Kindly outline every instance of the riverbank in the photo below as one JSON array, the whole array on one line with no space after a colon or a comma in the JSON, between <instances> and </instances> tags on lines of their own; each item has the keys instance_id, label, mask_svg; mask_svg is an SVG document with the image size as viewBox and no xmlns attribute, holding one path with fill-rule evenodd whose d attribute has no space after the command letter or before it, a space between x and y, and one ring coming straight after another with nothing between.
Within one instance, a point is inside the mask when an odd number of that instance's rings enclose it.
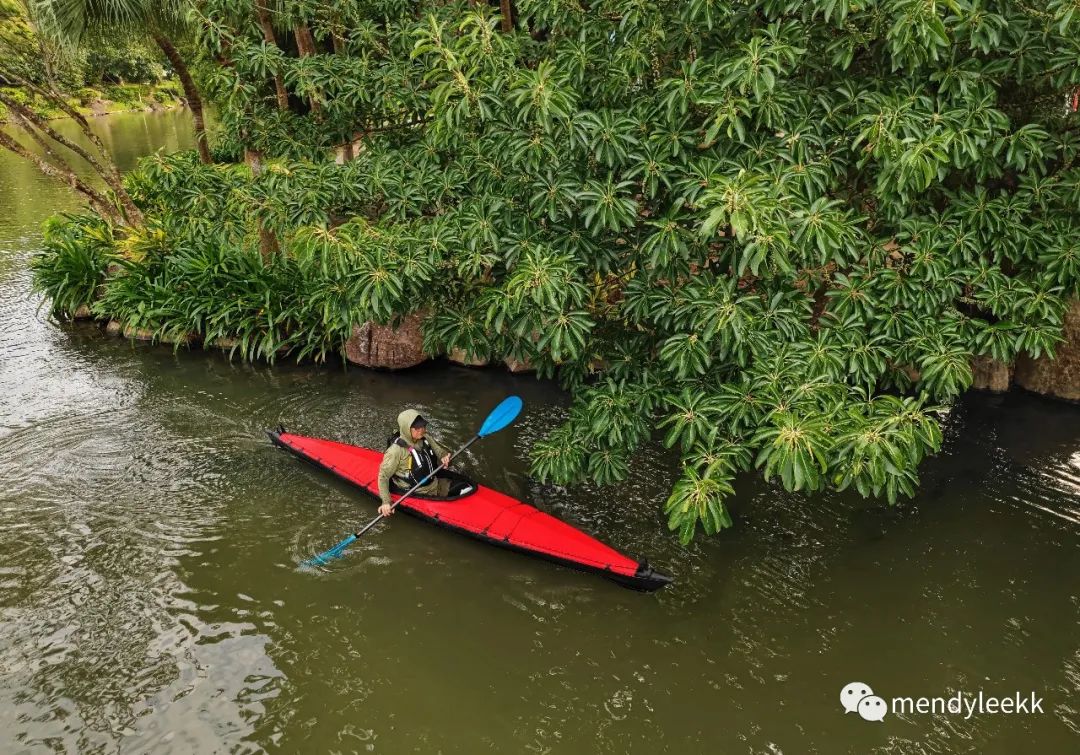
<instances>
[{"instance_id":1,"label":"riverbank","mask_svg":"<svg viewBox=\"0 0 1080 755\"><path fill-rule=\"evenodd\" d=\"M80 88L67 97L68 103L78 112L86 116L98 116L129 112L148 112L165 110L181 106L183 102L181 86L178 82L170 80L154 84L120 84ZM0 87L1 92L11 97L21 104L28 104L37 115L50 120L61 119L67 117L62 111L52 107L41 98L18 87ZM7 121L7 109L0 103L0 124Z\"/></svg>"}]
</instances>

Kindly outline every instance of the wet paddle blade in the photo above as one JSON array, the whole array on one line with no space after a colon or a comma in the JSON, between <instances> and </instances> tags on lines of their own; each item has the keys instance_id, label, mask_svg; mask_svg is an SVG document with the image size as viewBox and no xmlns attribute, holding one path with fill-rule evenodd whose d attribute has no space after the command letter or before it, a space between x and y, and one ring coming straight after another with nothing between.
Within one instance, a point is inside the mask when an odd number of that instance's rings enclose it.
<instances>
[{"instance_id":1,"label":"wet paddle blade","mask_svg":"<svg viewBox=\"0 0 1080 755\"><path fill-rule=\"evenodd\" d=\"M505 399L490 413L477 434L481 438L485 437L505 428L514 421L522 409L523 403L518 396L510 396Z\"/></svg>"},{"instance_id":2,"label":"wet paddle blade","mask_svg":"<svg viewBox=\"0 0 1080 755\"><path fill-rule=\"evenodd\" d=\"M314 556L303 563L306 566L319 566L324 565L333 559L340 558L349 545L357 539L356 535L352 534L332 548Z\"/></svg>"}]
</instances>

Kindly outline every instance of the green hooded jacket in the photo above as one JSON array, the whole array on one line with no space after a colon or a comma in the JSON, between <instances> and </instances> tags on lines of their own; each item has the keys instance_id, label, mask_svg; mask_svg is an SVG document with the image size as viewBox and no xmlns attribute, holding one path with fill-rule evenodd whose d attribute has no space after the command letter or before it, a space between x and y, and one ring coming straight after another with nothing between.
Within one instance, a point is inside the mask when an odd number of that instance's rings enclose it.
<instances>
[{"instance_id":1,"label":"green hooded jacket","mask_svg":"<svg viewBox=\"0 0 1080 755\"><path fill-rule=\"evenodd\" d=\"M394 442L386 450L379 468L378 484L381 503L392 504L390 482L391 477L408 478L412 465L412 458L408 450ZM399 435L411 446L415 445L411 433L411 424L421 413L412 409L407 409L399 414L397 418ZM439 460L448 453L429 433L425 437ZM436 492L438 484L435 479L421 488L417 489L417 493L430 495Z\"/></svg>"}]
</instances>

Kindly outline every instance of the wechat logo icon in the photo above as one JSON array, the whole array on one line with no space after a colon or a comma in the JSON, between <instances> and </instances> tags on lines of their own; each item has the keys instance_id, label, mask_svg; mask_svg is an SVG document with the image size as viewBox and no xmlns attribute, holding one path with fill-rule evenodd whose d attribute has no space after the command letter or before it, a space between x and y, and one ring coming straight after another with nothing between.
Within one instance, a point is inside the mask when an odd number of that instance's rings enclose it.
<instances>
[{"instance_id":1,"label":"wechat logo icon","mask_svg":"<svg viewBox=\"0 0 1080 755\"><path fill-rule=\"evenodd\" d=\"M841 692L841 703L845 713L857 712L864 720L882 722L888 709L886 701L882 698L875 695L868 685L858 682L853 682L844 686Z\"/></svg>"}]
</instances>

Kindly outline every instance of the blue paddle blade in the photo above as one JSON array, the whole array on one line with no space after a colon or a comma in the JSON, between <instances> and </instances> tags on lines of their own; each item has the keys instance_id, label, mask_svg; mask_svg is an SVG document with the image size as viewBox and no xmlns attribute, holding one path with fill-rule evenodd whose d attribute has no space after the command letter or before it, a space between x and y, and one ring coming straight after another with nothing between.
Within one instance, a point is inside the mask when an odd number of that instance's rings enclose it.
<instances>
[{"instance_id":1,"label":"blue paddle blade","mask_svg":"<svg viewBox=\"0 0 1080 755\"><path fill-rule=\"evenodd\" d=\"M521 411L523 404L522 400L516 396L509 396L500 403L489 415L476 435L482 438L499 431L513 422Z\"/></svg>"},{"instance_id":2,"label":"blue paddle blade","mask_svg":"<svg viewBox=\"0 0 1080 755\"><path fill-rule=\"evenodd\" d=\"M352 534L332 548L311 558L303 563L306 566L319 566L324 565L330 561L340 557L349 545L357 539L356 535Z\"/></svg>"}]
</instances>

